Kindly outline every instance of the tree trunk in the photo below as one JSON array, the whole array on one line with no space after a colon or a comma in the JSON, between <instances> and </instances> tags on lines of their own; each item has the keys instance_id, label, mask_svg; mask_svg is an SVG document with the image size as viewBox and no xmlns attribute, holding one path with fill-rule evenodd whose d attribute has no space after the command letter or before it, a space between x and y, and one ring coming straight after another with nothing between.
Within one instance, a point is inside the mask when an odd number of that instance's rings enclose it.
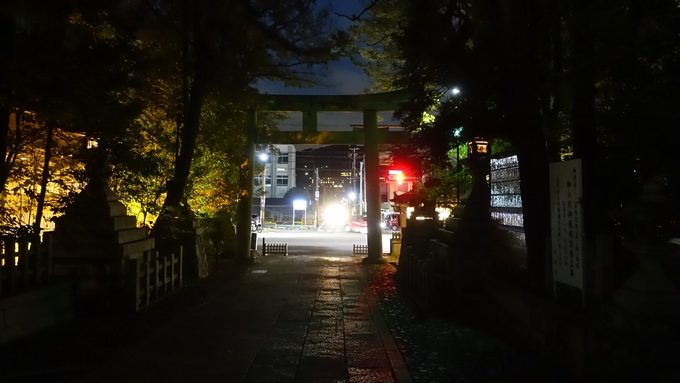
<instances>
[{"instance_id":1,"label":"tree trunk","mask_svg":"<svg viewBox=\"0 0 680 383\"><path fill-rule=\"evenodd\" d=\"M549 204L548 159L545 138L541 123L540 108L538 97L538 88L535 76L536 56L536 45L531 39L535 34L537 7L532 0L518 1L502 0L500 10L503 26L503 37L506 48L506 73L503 88L504 107L513 142L517 152L520 170L521 188L527 251L528 285L539 291L544 291L546 282L545 241L549 234Z\"/></svg>"},{"instance_id":2,"label":"tree trunk","mask_svg":"<svg viewBox=\"0 0 680 383\"><path fill-rule=\"evenodd\" d=\"M176 160L173 180L168 185L166 198L164 206L169 207L179 207L184 198L188 179L190 172L200 125L200 119L204 98L204 94L207 78L207 48L200 29L200 19L198 15L198 6L194 5L192 19L194 43L194 53L195 57L193 71L193 76L189 93L188 105L185 110L184 123L181 130L181 146Z\"/></svg>"},{"instance_id":3,"label":"tree trunk","mask_svg":"<svg viewBox=\"0 0 680 383\"><path fill-rule=\"evenodd\" d=\"M52 123L47 122L47 126L45 150L43 167L40 184L40 192L38 197L34 227L34 232L37 236L41 230L41 223L45 201L46 191L50 173L49 168L50 161L52 156L53 136L54 133Z\"/></svg>"},{"instance_id":4,"label":"tree trunk","mask_svg":"<svg viewBox=\"0 0 680 383\"><path fill-rule=\"evenodd\" d=\"M557 6L553 5L550 15L550 45L548 48L551 54L549 55L550 63L550 84L548 94L546 94L545 107L543 112L544 116L547 145L548 159L549 163L553 162L557 162L561 160L561 145L560 145L562 130L561 128L560 115L562 104L562 91L563 63L564 59L562 29L562 23L561 19L557 13Z\"/></svg>"},{"instance_id":5,"label":"tree trunk","mask_svg":"<svg viewBox=\"0 0 680 383\"><path fill-rule=\"evenodd\" d=\"M8 153L9 120L13 109L13 62L15 31L15 19L10 9L10 5L6 5L0 8L0 151L3 156L2 166L0 168L0 193L4 191L8 176L9 170L6 166Z\"/></svg>"},{"instance_id":6,"label":"tree trunk","mask_svg":"<svg viewBox=\"0 0 680 383\"><path fill-rule=\"evenodd\" d=\"M582 204L584 215L584 232L586 242L594 246L595 235L602 229L606 212L606 204L601 202L601 188L597 185L599 164L596 126L595 87L595 75L593 65L594 43L594 27L587 21L592 19L592 0L581 0L576 2L576 8L571 22L572 52L571 78L572 86L572 107L570 123L572 134L574 157L582 159L582 177L583 199Z\"/></svg>"}]
</instances>

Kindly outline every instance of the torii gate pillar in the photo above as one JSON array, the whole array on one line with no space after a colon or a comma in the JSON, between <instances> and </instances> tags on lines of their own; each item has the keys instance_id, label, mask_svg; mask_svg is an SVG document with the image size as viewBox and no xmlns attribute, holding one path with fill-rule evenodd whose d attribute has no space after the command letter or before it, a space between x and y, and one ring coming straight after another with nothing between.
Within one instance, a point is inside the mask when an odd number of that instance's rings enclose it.
<instances>
[{"instance_id":1,"label":"torii gate pillar","mask_svg":"<svg viewBox=\"0 0 680 383\"><path fill-rule=\"evenodd\" d=\"M236 254L239 261L246 262L251 260L251 254L250 250L251 246L251 219L253 200L254 187L253 180L253 173L255 157L255 138L257 134L257 112L254 110L247 110L245 124L246 132L245 161L240 165L239 174L239 192L237 210Z\"/></svg>"},{"instance_id":2,"label":"torii gate pillar","mask_svg":"<svg viewBox=\"0 0 680 383\"><path fill-rule=\"evenodd\" d=\"M363 112L364 134L364 146L366 166L366 191L367 213L367 234L368 256L361 261L364 263L388 263L382 256L382 231L380 227L380 222L381 214L380 207L381 203L380 198L379 169L378 132L377 110L366 110Z\"/></svg>"}]
</instances>

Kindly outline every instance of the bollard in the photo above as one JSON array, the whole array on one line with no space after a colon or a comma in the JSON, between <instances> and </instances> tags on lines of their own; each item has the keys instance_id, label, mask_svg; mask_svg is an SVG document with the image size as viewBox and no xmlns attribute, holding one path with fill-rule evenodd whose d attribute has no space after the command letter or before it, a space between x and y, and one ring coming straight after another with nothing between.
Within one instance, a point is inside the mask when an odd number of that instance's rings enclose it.
<instances>
[{"instance_id":1,"label":"bollard","mask_svg":"<svg viewBox=\"0 0 680 383\"><path fill-rule=\"evenodd\" d=\"M405 249L407 250L401 253L403 254L400 254L398 265L397 276L398 281L402 284L405 282L406 278L407 269L408 257L408 249Z\"/></svg>"},{"instance_id":2,"label":"bollard","mask_svg":"<svg viewBox=\"0 0 680 383\"><path fill-rule=\"evenodd\" d=\"M417 274L417 288L418 296L422 299L426 298L425 297L425 259L421 258L420 257L418 261Z\"/></svg>"},{"instance_id":3,"label":"bollard","mask_svg":"<svg viewBox=\"0 0 680 383\"><path fill-rule=\"evenodd\" d=\"M435 297L436 293L435 288L435 277L436 269L434 257L434 253L430 253L430 257L426 261L425 269L426 279L426 293L427 299L433 303L435 302Z\"/></svg>"},{"instance_id":4,"label":"bollard","mask_svg":"<svg viewBox=\"0 0 680 383\"><path fill-rule=\"evenodd\" d=\"M408 247L405 251L400 254L399 262L398 267L397 277L399 281L402 285L407 282L408 270L408 264L412 248Z\"/></svg>"},{"instance_id":5,"label":"bollard","mask_svg":"<svg viewBox=\"0 0 680 383\"><path fill-rule=\"evenodd\" d=\"M251 233L250 250L256 250L257 244L257 233L255 232L253 233Z\"/></svg>"},{"instance_id":6,"label":"bollard","mask_svg":"<svg viewBox=\"0 0 680 383\"><path fill-rule=\"evenodd\" d=\"M418 256L415 252L413 253L412 253L410 257L409 268L409 285L412 289L416 287L417 285L417 274L418 260Z\"/></svg>"}]
</instances>

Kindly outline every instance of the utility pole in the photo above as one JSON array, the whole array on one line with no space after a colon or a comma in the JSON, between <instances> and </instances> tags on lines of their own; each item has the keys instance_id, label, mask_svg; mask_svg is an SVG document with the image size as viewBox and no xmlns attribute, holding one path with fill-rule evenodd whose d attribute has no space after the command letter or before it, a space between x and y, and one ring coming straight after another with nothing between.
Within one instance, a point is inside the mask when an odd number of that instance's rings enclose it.
<instances>
[{"instance_id":1,"label":"utility pole","mask_svg":"<svg viewBox=\"0 0 680 383\"><path fill-rule=\"evenodd\" d=\"M315 167L315 200L316 204L315 221L315 227L318 228L318 222L320 205L319 196L319 169Z\"/></svg>"},{"instance_id":2,"label":"utility pole","mask_svg":"<svg viewBox=\"0 0 680 383\"><path fill-rule=\"evenodd\" d=\"M277 189L276 185L277 173L277 169L276 165L277 159L273 152L270 157L271 161L271 171L270 180L271 178L270 184L271 192L270 194L271 198L277 198Z\"/></svg>"},{"instance_id":3,"label":"utility pole","mask_svg":"<svg viewBox=\"0 0 680 383\"><path fill-rule=\"evenodd\" d=\"M264 225L265 211L265 207L266 191L265 187L267 170L267 165L266 162L263 168L261 182L261 188L260 215L260 225Z\"/></svg>"},{"instance_id":4,"label":"utility pole","mask_svg":"<svg viewBox=\"0 0 680 383\"><path fill-rule=\"evenodd\" d=\"M359 202L359 206L360 214L362 214L363 216L364 210L364 194L365 196L364 187L364 161L360 161L360 170L359 174L360 178Z\"/></svg>"},{"instance_id":5,"label":"utility pole","mask_svg":"<svg viewBox=\"0 0 680 383\"><path fill-rule=\"evenodd\" d=\"M353 152L349 155L352 159L352 174L351 178L352 184L352 192L357 193L356 182L356 174L357 174L356 170L356 166L357 152L360 149L357 147L353 147L349 149ZM353 206L357 203L354 200L353 203L352 210L354 211L355 206Z\"/></svg>"}]
</instances>

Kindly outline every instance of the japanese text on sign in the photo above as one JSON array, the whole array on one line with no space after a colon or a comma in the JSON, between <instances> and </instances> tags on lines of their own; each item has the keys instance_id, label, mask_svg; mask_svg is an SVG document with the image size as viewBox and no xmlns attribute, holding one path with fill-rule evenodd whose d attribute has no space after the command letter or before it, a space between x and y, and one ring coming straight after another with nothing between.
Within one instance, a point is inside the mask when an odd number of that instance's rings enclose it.
<instances>
[{"instance_id":1,"label":"japanese text on sign","mask_svg":"<svg viewBox=\"0 0 680 383\"><path fill-rule=\"evenodd\" d=\"M551 248L553 276L554 281L583 289L583 214L581 201L582 193L581 159L567 161L550 164L550 195L551 217Z\"/></svg>"}]
</instances>

